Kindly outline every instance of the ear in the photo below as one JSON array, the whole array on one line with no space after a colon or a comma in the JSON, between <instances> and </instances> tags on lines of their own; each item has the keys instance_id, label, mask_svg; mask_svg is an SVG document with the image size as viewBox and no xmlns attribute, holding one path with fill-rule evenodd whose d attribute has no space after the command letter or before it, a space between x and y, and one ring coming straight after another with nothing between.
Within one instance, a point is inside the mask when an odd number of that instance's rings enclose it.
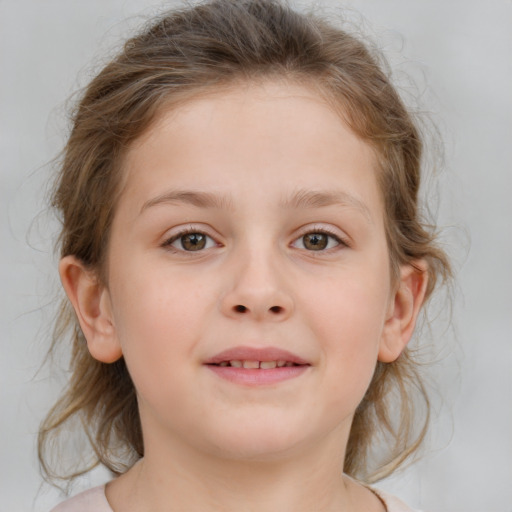
<instances>
[{"instance_id":1,"label":"ear","mask_svg":"<svg viewBox=\"0 0 512 512\"><path fill-rule=\"evenodd\" d=\"M390 304L379 349L378 359L382 362L392 362L396 360L404 349L412 336L419 312L424 301L428 281L427 264L423 260L414 262L414 266L410 264L402 266L400 272L400 279L393 297L391 297Z\"/></svg>"},{"instance_id":2,"label":"ear","mask_svg":"<svg viewBox=\"0 0 512 512\"><path fill-rule=\"evenodd\" d=\"M99 361L106 363L114 362L122 356L122 351L117 335L113 320L110 296L107 288L101 284L95 272L86 268L82 262L73 256L66 256L60 260L59 271L61 281L68 297L74 308L82 330L87 341L88 348L92 356Z\"/></svg>"}]
</instances>

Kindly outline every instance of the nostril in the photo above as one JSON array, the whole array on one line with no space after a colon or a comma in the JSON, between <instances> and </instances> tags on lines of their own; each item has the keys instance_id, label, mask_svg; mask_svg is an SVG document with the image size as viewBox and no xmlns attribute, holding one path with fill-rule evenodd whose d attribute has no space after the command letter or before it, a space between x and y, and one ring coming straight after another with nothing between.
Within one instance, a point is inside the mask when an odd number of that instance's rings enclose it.
<instances>
[{"instance_id":1,"label":"nostril","mask_svg":"<svg viewBox=\"0 0 512 512\"><path fill-rule=\"evenodd\" d=\"M274 313L281 313L283 309L281 306L274 306L270 308L270 311Z\"/></svg>"},{"instance_id":2,"label":"nostril","mask_svg":"<svg viewBox=\"0 0 512 512\"><path fill-rule=\"evenodd\" d=\"M242 305L238 305L234 307L235 311L241 313L245 313L247 310L248 309L244 306Z\"/></svg>"}]
</instances>

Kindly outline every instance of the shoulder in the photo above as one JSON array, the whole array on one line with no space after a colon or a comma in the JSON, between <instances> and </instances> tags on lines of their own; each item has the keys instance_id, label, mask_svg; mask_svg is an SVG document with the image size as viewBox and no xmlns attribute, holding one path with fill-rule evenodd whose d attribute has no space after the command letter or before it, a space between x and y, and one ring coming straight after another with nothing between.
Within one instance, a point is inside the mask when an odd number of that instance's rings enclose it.
<instances>
[{"instance_id":1,"label":"shoulder","mask_svg":"<svg viewBox=\"0 0 512 512\"><path fill-rule=\"evenodd\" d=\"M420 512L419 510L415 510L411 508L404 503L396 497L382 491L372 488L372 490L381 500L385 504L387 512Z\"/></svg>"},{"instance_id":2,"label":"shoulder","mask_svg":"<svg viewBox=\"0 0 512 512\"><path fill-rule=\"evenodd\" d=\"M50 511L52 512L113 512L105 496L105 486L99 486L83 492L65 501Z\"/></svg>"}]
</instances>

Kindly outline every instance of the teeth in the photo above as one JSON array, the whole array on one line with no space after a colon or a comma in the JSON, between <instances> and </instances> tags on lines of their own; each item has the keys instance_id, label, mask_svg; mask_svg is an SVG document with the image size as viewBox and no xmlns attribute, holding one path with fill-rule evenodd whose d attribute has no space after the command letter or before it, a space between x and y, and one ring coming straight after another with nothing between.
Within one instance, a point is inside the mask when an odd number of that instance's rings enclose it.
<instances>
[{"instance_id":1,"label":"teeth","mask_svg":"<svg viewBox=\"0 0 512 512\"><path fill-rule=\"evenodd\" d=\"M283 367L291 367L295 366L295 363L287 361L281 360L275 361L267 361L245 360L233 360L229 361L223 361L217 364L222 367L230 366L238 368L257 369L257 368L264 369L271 369Z\"/></svg>"},{"instance_id":2,"label":"teeth","mask_svg":"<svg viewBox=\"0 0 512 512\"><path fill-rule=\"evenodd\" d=\"M250 369L261 368L264 370L270 370L274 368L281 368L284 366L295 366L295 364L290 361L245 361L235 360L233 361L222 361L218 366L232 366L235 368L248 368Z\"/></svg>"}]
</instances>

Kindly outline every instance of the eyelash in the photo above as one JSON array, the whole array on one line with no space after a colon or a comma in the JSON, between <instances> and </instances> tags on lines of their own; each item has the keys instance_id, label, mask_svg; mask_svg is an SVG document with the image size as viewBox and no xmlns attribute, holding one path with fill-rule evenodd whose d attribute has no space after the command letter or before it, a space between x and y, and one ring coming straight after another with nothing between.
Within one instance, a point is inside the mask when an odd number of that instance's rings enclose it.
<instances>
[{"instance_id":1,"label":"eyelash","mask_svg":"<svg viewBox=\"0 0 512 512\"><path fill-rule=\"evenodd\" d=\"M179 232L163 242L162 247L167 250L178 253L186 253L201 252L206 249L200 249L196 251L190 250L190 251L183 248L183 241L182 244L182 248L180 249L173 247L173 243L190 234L203 235L214 242L218 246L220 245L209 235L202 230L192 227L190 227ZM318 250L318 251L301 248L301 249L314 254L315 252L322 253L329 252L338 248L339 247L350 247L349 243L343 238L331 231L325 228L313 228L305 231L292 242L295 243L309 234L323 234L336 241L337 246Z\"/></svg>"},{"instance_id":2,"label":"eyelash","mask_svg":"<svg viewBox=\"0 0 512 512\"><path fill-rule=\"evenodd\" d=\"M192 227L190 227L179 232L163 242L162 245L163 248L169 251L177 253L186 253L201 252L205 249L201 249L197 251L188 251L183 248L179 249L175 247L173 247L173 243L179 240L187 235L192 234L203 235L209 239L214 241L217 246L219 245L213 238L202 230Z\"/></svg>"},{"instance_id":3,"label":"eyelash","mask_svg":"<svg viewBox=\"0 0 512 512\"><path fill-rule=\"evenodd\" d=\"M294 243L302 239L309 234L321 234L326 235L337 242L337 246L329 248L316 251L304 249L308 252L313 253L323 253L330 252L337 249L342 248L346 248L351 247L346 239L341 237L336 233L328 229L321 227L312 227L314 228L309 228L305 231L298 237L294 241Z\"/></svg>"}]
</instances>

